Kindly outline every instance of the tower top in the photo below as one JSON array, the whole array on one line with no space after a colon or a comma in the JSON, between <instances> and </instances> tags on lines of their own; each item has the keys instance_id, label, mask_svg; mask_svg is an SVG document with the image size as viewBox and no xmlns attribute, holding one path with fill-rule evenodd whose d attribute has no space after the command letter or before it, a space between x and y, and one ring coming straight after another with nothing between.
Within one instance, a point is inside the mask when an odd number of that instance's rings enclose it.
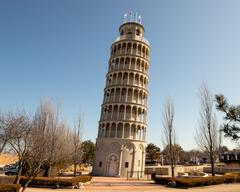
<instances>
[{"instance_id":1,"label":"tower top","mask_svg":"<svg viewBox=\"0 0 240 192\"><path fill-rule=\"evenodd\" d=\"M142 26L142 22L141 15L140 16L137 12L133 13L131 10L129 13L125 13L123 18L123 22L120 26L119 29L120 36L115 40L117 41L125 39L132 39L144 41L145 43L149 45L149 42L144 38L144 34L145 30L143 24Z\"/></svg>"},{"instance_id":2,"label":"tower top","mask_svg":"<svg viewBox=\"0 0 240 192\"><path fill-rule=\"evenodd\" d=\"M124 28L132 28L132 30L136 30L136 27L142 29L142 35L144 32L144 28L142 24L142 19L141 15L136 12L133 13L132 11L129 12L124 14L123 19L123 21L119 28L119 32L120 32L122 36L122 32L123 33L121 29ZM137 30L139 30L138 28Z\"/></svg>"}]
</instances>

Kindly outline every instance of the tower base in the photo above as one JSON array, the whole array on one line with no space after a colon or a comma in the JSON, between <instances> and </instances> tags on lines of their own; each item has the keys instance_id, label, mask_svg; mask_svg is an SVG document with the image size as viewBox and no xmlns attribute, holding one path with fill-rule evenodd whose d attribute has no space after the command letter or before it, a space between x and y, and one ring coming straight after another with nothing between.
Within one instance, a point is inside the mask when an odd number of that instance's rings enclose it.
<instances>
[{"instance_id":1,"label":"tower base","mask_svg":"<svg viewBox=\"0 0 240 192\"><path fill-rule=\"evenodd\" d=\"M116 138L99 138L96 140L96 144L95 159L93 169L93 175L104 176L111 176L128 177L139 178L144 176L145 162L145 154L146 142L135 140L124 139Z\"/></svg>"}]
</instances>

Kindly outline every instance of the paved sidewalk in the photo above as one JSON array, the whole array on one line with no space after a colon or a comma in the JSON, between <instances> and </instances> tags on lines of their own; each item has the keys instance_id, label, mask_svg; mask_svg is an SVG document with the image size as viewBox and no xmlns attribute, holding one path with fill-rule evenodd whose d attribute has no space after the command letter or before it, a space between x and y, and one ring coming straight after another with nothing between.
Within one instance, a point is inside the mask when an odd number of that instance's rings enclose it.
<instances>
[{"instance_id":1,"label":"paved sidewalk","mask_svg":"<svg viewBox=\"0 0 240 192\"><path fill-rule=\"evenodd\" d=\"M240 184L225 184L202 187L199 187L186 189L182 189L168 188L164 186L154 184L152 181L142 180L127 180L122 178L104 177L93 177L92 182L91 184L87 185L82 189L49 189L33 188L29 188L25 191L28 192L51 192L55 191L66 192L78 192L82 191L87 192L115 192L113 191L124 192L128 191L135 192L169 192L240 192Z\"/></svg>"}]
</instances>

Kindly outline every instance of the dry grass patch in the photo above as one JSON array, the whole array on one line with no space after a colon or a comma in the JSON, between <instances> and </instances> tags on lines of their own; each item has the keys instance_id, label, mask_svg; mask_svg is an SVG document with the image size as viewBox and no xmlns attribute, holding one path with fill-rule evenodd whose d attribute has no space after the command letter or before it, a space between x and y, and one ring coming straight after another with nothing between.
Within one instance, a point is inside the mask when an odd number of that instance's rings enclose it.
<instances>
[{"instance_id":1,"label":"dry grass patch","mask_svg":"<svg viewBox=\"0 0 240 192\"><path fill-rule=\"evenodd\" d=\"M0 165L4 165L13 163L18 160L18 157L16 155L10 154L1 154L0 157Z\"/></svg>"}]
</instances>

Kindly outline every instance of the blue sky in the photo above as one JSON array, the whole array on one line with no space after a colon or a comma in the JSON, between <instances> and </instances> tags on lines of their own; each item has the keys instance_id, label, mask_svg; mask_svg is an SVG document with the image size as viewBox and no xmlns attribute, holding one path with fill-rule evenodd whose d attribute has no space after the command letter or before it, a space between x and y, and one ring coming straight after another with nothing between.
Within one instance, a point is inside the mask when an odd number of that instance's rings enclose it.
<instances>
[{"instance_id":1,"label":"blue sky","mask_svg":"<svg viewBox=\"0 0 240 192\"><path fill-rule=\"evenodd\" d=\"M33 0L0 0L0 110L5 111L24 106L27 111L33 112L41 99L48 98L61 105L62 117L71 124L80 109L84 114L84 138L95 140L97 133L98 122L100 115L100 106L102 102L110 47L112 43L118 35L118 28L121 23L124 13L132 10L141 14L146 31L145 36L151 43L151 66L150 70L148 127L147 134L147 140L156 144L162 148L161 117L162 106L167 97L171 97L175 105L175 117L174 124L177 132L178 142L186 150L196 148L194 137L198 123L199 104L198 91L200 86L203 82L207 83L212 93L224 93L232 104L240 104L239 74L240 48L240 1L236 0L133 0L112 1L108 0L90 0L86 1L72 0L43 0L39 1ZM217 112L219 119L219 125L222 121L222 114ZM236 145L225 140L226 145L233 147Z\"/></svg>"}]
</instances>

